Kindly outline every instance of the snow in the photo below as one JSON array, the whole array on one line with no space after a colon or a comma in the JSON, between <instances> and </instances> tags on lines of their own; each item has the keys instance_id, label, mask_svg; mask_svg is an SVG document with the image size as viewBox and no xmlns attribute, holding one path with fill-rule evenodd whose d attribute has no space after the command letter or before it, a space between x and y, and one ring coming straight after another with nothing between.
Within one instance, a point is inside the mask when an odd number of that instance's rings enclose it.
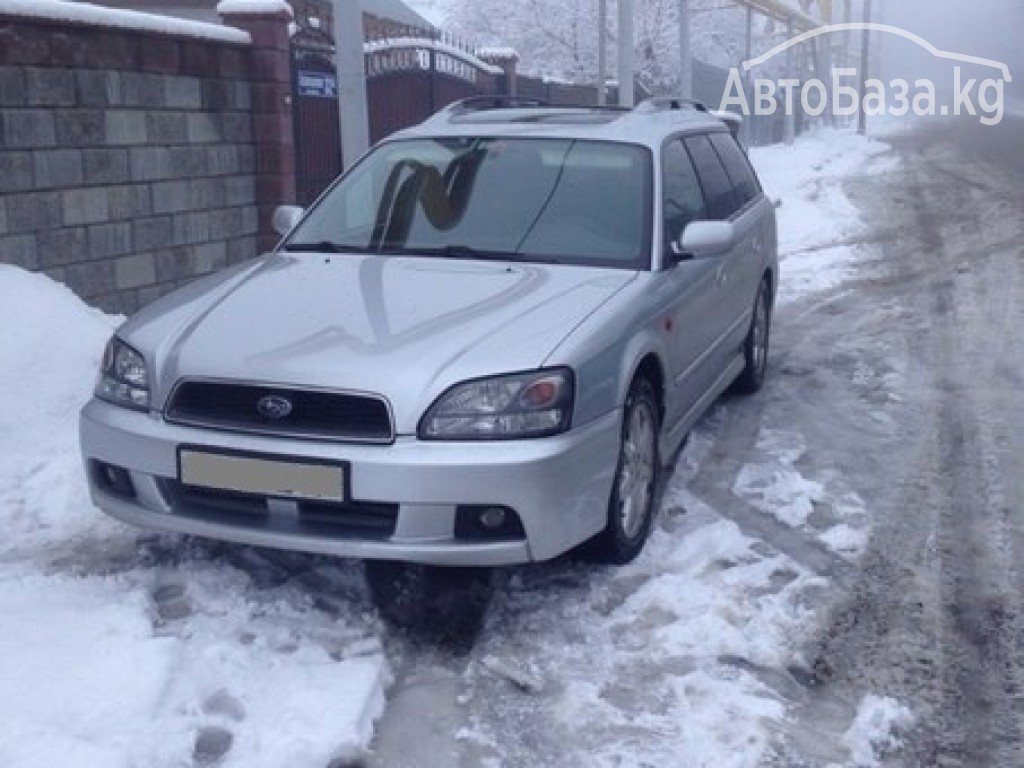
<instances>
[{"instance_id":1,"label":"snow","mask_svg":"<svg viewBox=\"0 0 1024 768\"><path fill-rule=\"evenodd\" d=\"M173 766L190 763L203 734L225 732L229 748L220 766L326 765L334 759L355 760L368 746L391 676L372 620L358 601L329 613L314 606L302 584L264 585L274 568L259 552L231 547L224 556L175 545L169 553L159 539L140 546L138 533L95 512L88 499L77 447L77 411L90 394L103 345L119 321L87 307L68 290L45 277L0 264L0 327L19 330L5 335L0 350L0 522L6 534L0 541L0 628L0 765L24 768L67 764L82 768L120 768L127 765ZM313 562L307 576L351 593L358 576Z\"/></svg>"},{"instance_id":2,"label":"snow","mask_svg":"<svg viewBox=\"0 0 1024 768\"><path fill-rule=\"evenodd\" d=\"M6 535L0 538L0 559L12 548L23 548L27 540L42 544L78 537L96 517L80 513L89 507L81 478L81 463L77 453L76 411L90 396L102 351L117 321L83 305L69 289L57 283L10 266L0 265L0 328L18 329L18 333L5 333L0 352L0 463L0 510Z\"/></svg>"},{"instance_id":3,"label":"snow","mask_svg":"<svg viewBox=\"0 0 1024 768\"><path fill-rule=\"evenodd\" d=\"M516 571L507 587L493 600L489 622L473 649L483 659L468 671L469 694L463 705L475 715L458 738L479 746L495 765L530 765L537 737L552 741L548 749L565 765L713 765L717 768L744 768L761 764L789 719L788 703L759 676L759 670L781 668L800 662L796 640L806 632L814 617L801 595L821 581L786 556L743 534L738 527L685 488L716 436L702 428L696 432L667 491L661 517L643 553L631 565L610 569L578 565L533 565ZM514 695L513 687L528 692Z\"/></svg>"},{"instance_id":4,"label":"snow","mask_svg":"<svg viewBox=\"0 0 1024 768\"><path fill-rule=\"evenodd\" d=\"M251 37L248 32L230 27L137 11L108 8L84 2L71 2L63 0L0 0L0 15L16 16L136 30L178 36L194 37L240 44L251 44Z\"/></svg>"},{"instance_id":5,"label":"snow","mask_svg":"<svg viewBox=\"0 0 1024 768\"><path fill-rule=\"evenodd\" d=\"M9 766L45 766L67 764L82 767L124 765L128 756L140 759L155 746L159 734L151 731L151 714L157 710L162 690L174 668L174 642L153 636L143 594L122 591L114 583L48 576L25 567L4 567L0 572L0 612L5 617L0 633L0 652L5 660L0 686L4 695L0 696L0 763Z\"/></svg>"},{"instance_id":6,"label":"snow","mask_svg":"<svg viewBox=\"0 0 1024 768\"><path fill-rule=\"evenodd\" d=\"M816 478L807 477L801 462L807 451L804 439L797 433L765 426L760 430L755 446L756 459L742 466L734 482L733 492L759 510L788 526L800 529L814 536L823 544L838 554L854 558L865 549L869 532L863 525L868 513L860 496L849 490L838 471L820 472Z\"/></svg>"},{"instance_id":7,"label":"snow","mask_svg":"<svg viewBox=\"0 0 1024 768\"><path fill-rule=\"evenodd\" d=\"M364 53L369 54L399 49L432 49L437 52L447 54L489 74L499 75L504 72L500 67L487 63L475 55L444 41L413 37L400 37L396 38L388 38L364 43Z\"/></svg>"},{"instance_id":8,"label":"snow","mask_svg":"<svg viewBox=\"0 0 1024 768\"><path fill-rule=\"evenodd\" d=\"M517 51L513 48L509 47L492 46L478 48L476 52L478 56L483 59L489 59L506 61L509 60L518 60L519 56Z\"/></svg>"},{"instance_id":9,"label":"snow","mask_svg":"<svg viewBox=\"0 0 1024 768\"><path fill-rule=\"evenodd\" d=\"M219 0L216 9L219 16L237 15L278 15L283 14L293 17L293 10L290 4L284 0Z\"/></svg>"},{"instance_id":10,"label":"snow","mask_svg":"<svg viewBox=\"0 0 1024 768\"><path fill-rule=\"evenodd\" d=\"M792 146L776 145L751 149L749 153L767 194L783 203L777 212L782 279L780 283L779 302L785 304L799 299L808 294L835 288L854 275L871 253L861 243L869 227L843 189L844 180L853 175L877 175L894 171L898 166L890 147L881 141L859 135L850 130L820 128L803 135Z\"/></svg>"},{"instance_id":11,"label":"snow","mask_svg":"<svg viewBox=\"0 0 1024 768\"><path fill-rule=\"evenodd\" d=\"M864 697L859 706L854 722L843 738L843 744L850 749L854 765L858 768L874 768L883 765L884 756L899 746L900 742L898 731L913 725L914 719L910 709L891 698L869 694Z\"/></svg>"}]
</instances>

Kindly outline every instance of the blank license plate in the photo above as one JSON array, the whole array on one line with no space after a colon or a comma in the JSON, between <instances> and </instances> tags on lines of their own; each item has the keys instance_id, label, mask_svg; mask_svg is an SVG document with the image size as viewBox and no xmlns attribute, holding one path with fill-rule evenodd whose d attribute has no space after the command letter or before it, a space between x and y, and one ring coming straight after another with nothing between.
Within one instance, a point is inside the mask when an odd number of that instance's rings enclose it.
<instances>
[{"instance_id":1,"label":"blank license plate","mask_svg":"<svg viewBox=\"0 0 1024 768\"><path fill-rule=\"evenodd\" d=\"M300 463L249 456L210 453L182 448L179 453L179 468L180 480L184 485L245 493L279 497L341 502L345 500L345 467L340 465Z\"/></svg>"}]
</instances>

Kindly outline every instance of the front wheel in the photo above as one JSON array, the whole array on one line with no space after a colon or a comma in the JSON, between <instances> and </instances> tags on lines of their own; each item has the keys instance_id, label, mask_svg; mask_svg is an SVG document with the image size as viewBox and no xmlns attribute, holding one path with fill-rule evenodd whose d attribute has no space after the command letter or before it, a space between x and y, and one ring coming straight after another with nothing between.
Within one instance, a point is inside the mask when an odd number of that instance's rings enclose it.
<instances>
[{"instance_id":1,"label":"front wheel","mask_svg":"<svg viewBox=\"0 0 1024 768\"><path fill-rule=\"evenodd\" d=\"M660 472L658 441L660 429L660 413L655 392L649 381L640 377L631 387L624 409L619 458L609 506L607 526L593 542L593 553L599 561L614 564L630 563L640 553L649 534L653 520L657 485Z\"/></svg>"},{"instance_id":2,"label":"front wheel","mask_svg":"<svg viewBox=\"0 0 1024 768\"><path fill-rule=\"evenodd\" d=\"M754 305L754 310L750 328L744 344L745 367L737 379L735 385L736 391L745 394L753 394L761 389L765 380L767 369L770 343L771 321L771 307L770 290L768 280L764 279L760 284Z\"/></svg>"}]
</instances>

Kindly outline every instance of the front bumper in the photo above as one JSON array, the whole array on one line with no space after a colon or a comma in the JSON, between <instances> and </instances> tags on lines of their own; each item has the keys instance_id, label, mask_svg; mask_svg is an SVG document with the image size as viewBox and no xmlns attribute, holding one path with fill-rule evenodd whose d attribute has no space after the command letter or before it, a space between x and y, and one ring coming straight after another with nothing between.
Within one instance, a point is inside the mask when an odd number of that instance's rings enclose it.
<instances>
[{"instance_id":1,"label":"front bumper","mask_svg":"<svg viewBox=\"0 0 1024 768\"><path fill-rule=\"evenodd\" d=\"M80 419L81 449L88 467L95 461L128 470L133 494L116 494L87 472L93 502L109 515L140 526L254 545L366 559L384 559L453 566L495 566L550 559L586 540L604 528L619 446L621 412L616 411L579 429L552 438L502 442L427 442L400 436L393 445L359 445L229 433L169 424L157 413L136 412L93 399L83 408ZM215 506L186 499L168 490L177 482L178 447L185 446L348 463L351 499L367 505L392 505L398 513L387 536L363 535L350 528L306 521L290 505L271 502L258 514L227 514ZM456 536L456 508L467 506L503 506L516 512L526 534L496 542Z\"/></svg>"}]
</instances>

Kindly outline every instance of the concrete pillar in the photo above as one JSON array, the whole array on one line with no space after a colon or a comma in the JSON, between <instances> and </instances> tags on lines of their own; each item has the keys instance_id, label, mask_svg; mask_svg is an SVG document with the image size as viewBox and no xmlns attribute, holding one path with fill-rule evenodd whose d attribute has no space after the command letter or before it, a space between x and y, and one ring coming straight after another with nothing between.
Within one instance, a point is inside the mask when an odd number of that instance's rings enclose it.
<instances>
[{"instance_id":1,"label":"concrete pillar","mask_svg":"<svg viewBox=\"0 0 1024 768\"><path fill-rule=\"evenodd\" d=\"M504 87L502 95L513 96L517 95L517 66L519 58L517 53L510 49L482 49L477 54L480 59L490 65L499 67L503 70Z\"/></svg>"},{"instance_id":2,"label":"concrete pillar","mask_svg":"<svg viewBox=\"0 0 1024 768\"><path fill-rule=\"evenodd\" d=\"M249 72L252 86L252 114L256 164L256 198L258 213L258 247L261 252L271 249L279 239L271 225L271 215L278 205L296 203L295 173L296 167L292 105L292 77L289 26L292 20L291 12L283 2L279 8L268 5L255 6L256 10L221 13L224 23L247 31L252 38Z\"/></svg>"},{"instance_id":3,"label":"concrete pillar","mask_svg":"<svg viewBox=\"0 0 1024 768\"><path fill-rule=\"evenodd\" d=\"M335 61L337 73L339 120L341 131L341 146L344 169L350 168L370 146L369 112L364 49L365 37L365 17L360 3L353 0L341 0L334 3L333 30L336 44ZM433 78L434 64L432 52L431 73Z\"/></svg>"},{"instance_id":4,"label":"concrete pillar","mask_svg":"<svg viewBox=\"0 0 1024 768\"><path fill-rule=\"evenodd\" d=\"M618 75L619 105L630 108L635 106L634 86L635 68L634 33L634 0L618 0Z\"/></svg>"}]
</instances>

